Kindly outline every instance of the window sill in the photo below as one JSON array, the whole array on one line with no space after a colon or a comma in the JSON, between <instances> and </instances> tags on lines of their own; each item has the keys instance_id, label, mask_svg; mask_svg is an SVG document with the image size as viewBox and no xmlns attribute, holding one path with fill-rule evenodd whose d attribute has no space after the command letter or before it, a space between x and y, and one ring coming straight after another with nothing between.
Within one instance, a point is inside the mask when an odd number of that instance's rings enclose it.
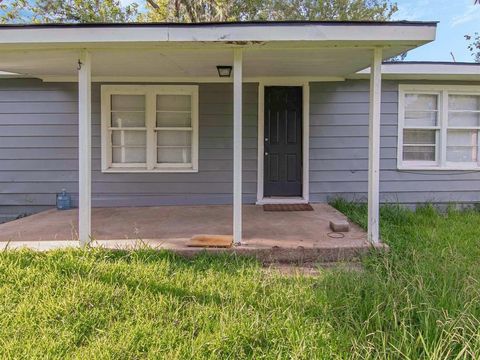
<instances>
[{"instance_id":1,"label":"window sill","mask_svg":"<svg viewBox=\"0 0 480 360\"><path fill-rule=\"evenodd\" d=\"M480 171L480 167L474 166L454 166L456 167L446 166L442 167L438 166L399 166L398 165L397 170L402 171Z\"/></svg>"},{"instance_id":2,"label":"window sill","mask_svg":"<svg viewBox=\"0 0 480 360\"><path fill-rule=\"evenodd\" d=\"M102 169L102 173L198 173L198 169L194 169L188 168L190 169L174 168L151 169L135 168L109 168L107 169Z\"/></svg>"}]
</instances>

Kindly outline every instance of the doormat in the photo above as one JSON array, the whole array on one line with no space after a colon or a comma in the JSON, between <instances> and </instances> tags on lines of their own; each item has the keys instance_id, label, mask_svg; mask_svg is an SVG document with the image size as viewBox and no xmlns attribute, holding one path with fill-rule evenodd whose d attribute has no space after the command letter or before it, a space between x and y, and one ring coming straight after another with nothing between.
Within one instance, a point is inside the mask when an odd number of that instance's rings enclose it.
<instances>
[{"instance_id":1,"label":"doormat","mask_svg":"<svg viewBox=\"0 0 480 360\"><path fill-rule=\"evenodd\" d=\"M313 207L309 204L266 204L264 205L263 206L263 210L266 211L314 211Z\"/></svg>"}]
</instances>

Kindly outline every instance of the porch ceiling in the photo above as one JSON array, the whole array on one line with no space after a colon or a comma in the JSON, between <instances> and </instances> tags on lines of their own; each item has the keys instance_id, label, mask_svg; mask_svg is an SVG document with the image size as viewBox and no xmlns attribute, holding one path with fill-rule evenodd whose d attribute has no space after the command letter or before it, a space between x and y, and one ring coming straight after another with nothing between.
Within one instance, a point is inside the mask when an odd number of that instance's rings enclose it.
<instances>
[{"instance_id":1,"label":"porch ceiling","mask_svg":"<svg viewBox=\"0 0 480 360\"><path fill-rule=\"evenodd\" d=\"M218 77L216 65L232 65L232 50L228 48L207 50L199 49L186 49L182 50L174 49L100 49L92 50L92 77L97 78L106 77L113 81L117 77L178 77L182 78L201 77ZM316 49L248 49L244 51L244 77L313 76L322 76L341 77L366 67L370 64L371 50L360 48L320 48ZM8 53L3 53L0 60L2 70L43 78L56 77L72 77L72 81L76 79L78 51L31 50L27 51Z\"/></svg>"},{"instance_id":2,"label":"porch ceiling","mask_svg":"<svg viewBox=\"0 0 480 360\"><path fill-rule=\"evenodd\" d=\"M83 27L54 26L42 27L0 27L0 70L41 78L47 80L76 81L79 50L88 48L92 55L92 80L115 81L130 77L157 81L161 78L178 78L182 79L209 78L219 80L216 65L233 65L233 48L241 46L244 50L244 78L273 77L343 77L370 66L373 47L382 47L385 59L433 40L435 36L435 23L291 23L255 24L229 24L177 26L122 26L95 25Z\"/></svg>"}]
</instances>

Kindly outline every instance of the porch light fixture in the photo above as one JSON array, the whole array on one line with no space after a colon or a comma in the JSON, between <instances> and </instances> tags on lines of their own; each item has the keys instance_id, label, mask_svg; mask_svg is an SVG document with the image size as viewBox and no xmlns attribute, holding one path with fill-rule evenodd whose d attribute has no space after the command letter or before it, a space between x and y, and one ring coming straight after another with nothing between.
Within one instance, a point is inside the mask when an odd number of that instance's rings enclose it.
<instances>
[{"instance_id":1,"label":"porch light fixture","mask_svg":"<svg viewBox=\"0 0 480 360\"><path fill-rule=\"evenodd\" d=\"M219 77L230 77L231 75L232 70L232 66L222 65L218 65L217 68L218 73Z\"/></svg>"}]
</instances>

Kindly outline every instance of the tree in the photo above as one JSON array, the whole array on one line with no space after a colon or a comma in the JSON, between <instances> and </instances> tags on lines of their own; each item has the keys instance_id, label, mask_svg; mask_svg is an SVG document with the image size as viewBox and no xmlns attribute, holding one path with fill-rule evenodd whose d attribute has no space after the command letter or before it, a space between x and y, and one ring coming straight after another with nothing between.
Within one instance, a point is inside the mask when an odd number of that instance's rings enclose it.
<instances>
[{"instance_id":1,"label":"tree","mask_svg":"<svg viewBox=\"0 0 480 360\"><path fill-rule=\"evenodd\" d=\"M480 63L480 33L477 32L473 34L475 35L465 35L466 40L470 42L468 46L467 46L471 53L474 58L474 61Z\"/></svg>"},{"instance_id":2,"label":"tree","mask_svg":"<svg viewBox=\"0 0 480 360\"><path fill-rule=\"evenodd\" d=\"M117 0L68 0L64 1L60 0L15 0L3 2L1 0L0 9L3 13L0 17L0 21L4 23L77 23L100 22L127 22L136 20L138 12L138 6L135 2L132 5L124 6Z\"/></svg>"},{"instance_id":3,"label":"tree","mask_svg":"<svg viewBox=\"0 0 480 360\"><path fill-rule=\"evenodd\" d=\"M93 22L126 22L135 20L142 21L193 22L270 20L388 20L393 13L397 11L397 6L389 0L145 0L146 11L140 14L138 4L133 1L131 5L123 6L119 0L14 0L4 1L0 0L0 9L4 13L0 17L0 21L7 22L43 22L47 23L58 22L74 23Z\"/></svg>"},{"instance_id":4,"label":"tree","mask_svg":"<svg viewBox=\"0 0 480 360\"><path fill-rule=\"evenodd\" d=\"M469 41L469 44L467 45L468 51L469 49L471 53L474 58L474 61L480 63L480 33L476 32L472 35L468 34L464 36L467 41ZM479 5L480 7L480 0L475 0L474 5Z\"/></svg>"},{"instance_id":5,"label":"tree","mask_svg":"<svg viewBox=\"0 0 480 360\"><path fill-rule=\"evenodd\" d=\"M231 17L233 1L227 0L146 0L147 6L147 12L139 16L139 21L159 21L188 23L197 22L221 22L235 20Z\"/></svg>"},{"instance_id":6,"label":"tree","mask_svg":"<svg viewBox=\"0 0 480 360\"><path fill-rule=\"evenodd\" d=\"M388 0L264 0L147 0L147 13L141 16L143 20L192 22L215 21L288 20L374 20L378 21L387 20L397 11L397 5Z\"/></svg>"}]
</instances>

